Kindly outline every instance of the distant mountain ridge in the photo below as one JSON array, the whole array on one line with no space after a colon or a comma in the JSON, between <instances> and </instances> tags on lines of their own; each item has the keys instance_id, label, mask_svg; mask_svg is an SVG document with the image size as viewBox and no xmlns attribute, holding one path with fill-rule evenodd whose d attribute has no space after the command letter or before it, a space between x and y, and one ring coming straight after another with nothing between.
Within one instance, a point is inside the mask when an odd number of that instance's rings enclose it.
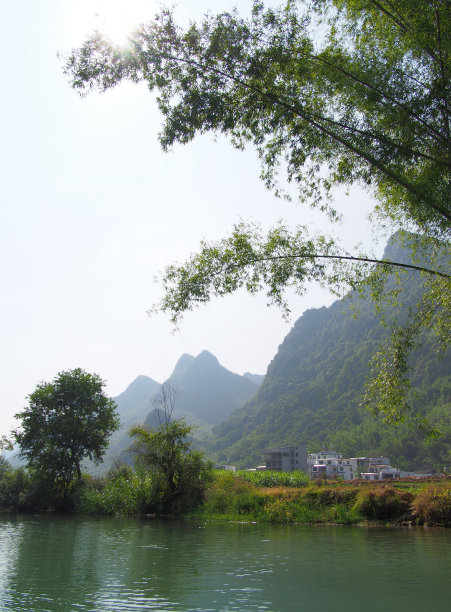
<instances>
[{"instance_id":1,"label":"distant mountain ridge","mask_svg":"<svg viewBox=\"0 0 451 612\"><path fill-rule=\"evenodd\" d=\"M180 357L168 381L173 386L177 393L175 408L176 414L186 416L188 421L200 422L209 425L215 425L226 419L231 413L255 394L258 389L258 385L247 377L233 373L221 365L216 357L206 350L195 357L185 354ZM149 426L155 424L154 417L150 414L144 423Z\"/></svg>"},{"instance_id":2,"label":"distant mountain ridge","mask_svg":"<svg viewBox=\"0 0 451 612\"><path fill-rule=\"evenodd\" d=\"M226 418L241 405L252 397L258 389L258 383L249 378L253 376L259 381L259 375L238 375L223 367L215 356L208 351L203 351L196 357L184 353L179 359L168 381L176 391L176 400L173 418L185 417L188 423L197 426L201 436L209 434L212 426L219 423ZM155 411L155 402L161 390L161 384L146 376L140 375L120 394L114 398L118 407L117 411L121 421L120 429L112 435L103 463L99 468L89 463L88 470L93 474L98 474L104 471L119 457L126 458L124 452L131 442L128 432L132 425L137 424L157 428L161 423Z\"/></svg>"},{"instance_id":3,"label":"distant mountain ridge","mask_svg":"<svg viewBox=\"0 0 451 612\"><path fill-rule=\"evenodd\" d=\"M150 409L150 399L160 388L161 384L144 375L139 375L122 393L114 398L118 406L118 414L121 420L121 424L130 425L136 422L141 422L145 413Z\"/></svg>"}]
</instances>

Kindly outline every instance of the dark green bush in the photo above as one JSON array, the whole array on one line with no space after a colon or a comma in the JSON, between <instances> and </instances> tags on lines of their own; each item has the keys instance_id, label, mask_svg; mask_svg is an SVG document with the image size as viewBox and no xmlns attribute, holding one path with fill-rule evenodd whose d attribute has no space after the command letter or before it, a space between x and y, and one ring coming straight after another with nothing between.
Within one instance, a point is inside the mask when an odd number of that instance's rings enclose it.
<instances>
[{"instance_id":1,"label":"dark green bush","mask_svg":"<svg viewBox=\"0 0 451 612\"><path fill-rule=\"evenodd\" d=\"M35 487L32 482L30 475L23 467L13 468L9 465L4 465L0 477L0 506L4 508L19 510L25 510L31 508L33 501Z\"/></svg>"},{"instance_id":2,"label":"dark green bush","mask_svg":"<svg viewBox=\"0 0 451 612\"><path fill-rule=\"evenodd\" d=\"M367 519L374 520L388 520L397 518L409 512L413 496L410 492L398 490L392 487L385 486L379 487L364 487L359 491L353 510Z\"/></svg>"},{"instance_id":3,"label":"dark green bush","mask_svg":"<svg viewBox=\"0 0 451 612\"><path fill-rule=\"evenodd\" d=\"M206 491L203 511L207 514L224 514L236 512L235 499L243 495L245 496L253 490L253 486L231 471L214 470L212 481Z\"/></svg>"},{"instance_id":4,"label":"dark green bush","mask_svg":"<svg viewBox=\"0 0 451 612\"><path fill-rule=\"evenodd\" d=\"M250 515L256 518L262 506L264 505L265 501L264 497L256 491L249 490L251 491L241 493L234 498L233 506L233 510L241 514L245 514Z\"/></svg>"}]
</instances>

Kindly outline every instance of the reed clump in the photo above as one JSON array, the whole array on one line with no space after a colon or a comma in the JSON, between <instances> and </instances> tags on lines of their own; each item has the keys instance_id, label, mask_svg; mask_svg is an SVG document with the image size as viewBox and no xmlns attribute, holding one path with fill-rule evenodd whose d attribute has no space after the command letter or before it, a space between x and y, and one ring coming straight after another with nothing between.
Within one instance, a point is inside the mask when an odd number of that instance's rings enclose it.
<instances>
[{"instance_id":1,"label":"reed clump","mask_svg":"<svg viewBox=\"0 0 451 612\"><path fill-rule=\"evenodd\" d=\"M129 466L121 466L118 470L111 471L106 478L89 478L79 496L78 506L81 511L91 514L106 515L123 515L130 516L147 514L153 511L152 501L154 497L154 482L151 474L133 471Z\"/></svg>"}]
</instances>

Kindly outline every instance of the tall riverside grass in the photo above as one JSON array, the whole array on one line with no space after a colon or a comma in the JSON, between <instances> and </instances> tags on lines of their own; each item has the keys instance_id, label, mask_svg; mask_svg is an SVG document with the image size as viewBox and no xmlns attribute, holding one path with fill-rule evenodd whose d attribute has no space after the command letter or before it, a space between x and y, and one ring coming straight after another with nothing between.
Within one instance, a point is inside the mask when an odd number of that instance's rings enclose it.
<instances>
[{"instance_id":1,"label":"tall riverside grass","mask_svg":"<svg viewBox=\"0 0 451 612\"><path fill-rule=\"evenodd\" d=\"M299 482L305 482L305 478L299 477L295 480L297 488L287 486L286 473L270 473L267 479L255 477L259 473L247 472L226 472L216 471L211 486L207 489L204 503L196 513L197 516L226 520L240 520L283 523L339 522L347 524L361 521L363 517L355 512L352 507L357 494L356 490L335 487L331 489L301 486ZM248 481L258 481L259 487Z\"/></svg>"},{"instance_id":2,"label":"tall riverside grass","mask_svg":"<svg viewBox=\"0 0 451 612\"><path fill-rule=\"evenodd\" d=\"M239 471L235 472L236 476L252 484L257 487L279 487L283 486L295 488L304 487L310 484L310 477L305 473L300 471L286 472L263 470L265 471L248 472L250 471Z\"/></svg>"},{"instance_id":3,"label":"tall riverside grass","mask_svg":"<svg viewBox=\"0 0 451 612\"><path fill-rule=\"evenodd\" d=\"M81 510L92 514L111 515L134 515L151 513L153 510L151 501L153 497L153 480L150 474L135 473L131 470L127 473L120 473L110 478L93 480L91 484L85 488L80 497L79 504Z\"/></svg>"}]
</instances>

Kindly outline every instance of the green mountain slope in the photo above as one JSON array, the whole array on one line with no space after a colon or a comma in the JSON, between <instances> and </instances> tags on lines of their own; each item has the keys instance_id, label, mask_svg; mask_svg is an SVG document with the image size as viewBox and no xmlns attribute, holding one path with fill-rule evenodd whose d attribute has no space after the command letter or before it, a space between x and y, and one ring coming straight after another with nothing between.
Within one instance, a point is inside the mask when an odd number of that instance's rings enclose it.
<instances>
[{"instance_id":1,"label":"green mountain slope","mask_svg":"<svg viewBox=\"0 0 451 612\"><path fill-rule=\"evenodd\" d=\"M154 380L144 375L139 375L126 389L126 390L113 399L118 404L118 413L121 420L121 426L130 426L135 423L141 423L150 409L150 400L159 389L161 385Z\"/></svg>"},{"instance_id":2,"label":"green mountain slope","mask_svg":"<svg viewBox=\"0 0 451 612\"><path fill-rule=\"evenodd\" d=\"M388 455L396 465L405 469L440 467L451 463L451 373L449 352L440 362L435 354L433 343L426 339L424 346L413 358L413 381L418 387L418 396L414 401L415 407L428 415L431 421L439 425L445 434L442 438L427 442L419 432L406 425L387 427L360 405L368 372L368 361L388 332L380 323L370 299L358 300L359 316L354 317L351 299L336 301L332 306L306 311L298 320L279 348L256 395L226 421L213 429L215 438L211 448L217 458L222 460L226 458L240 466L262 463L262 449L294 442L307 444L309 450L331 447L350 456L365 454ZM419 297L420 288L418 277L414 273L406 275L405 286L402 297L405 304L413 304ZM400 246L392 240L387 247L385 257L407 258Z\"/></svg>"}]
</instances>

